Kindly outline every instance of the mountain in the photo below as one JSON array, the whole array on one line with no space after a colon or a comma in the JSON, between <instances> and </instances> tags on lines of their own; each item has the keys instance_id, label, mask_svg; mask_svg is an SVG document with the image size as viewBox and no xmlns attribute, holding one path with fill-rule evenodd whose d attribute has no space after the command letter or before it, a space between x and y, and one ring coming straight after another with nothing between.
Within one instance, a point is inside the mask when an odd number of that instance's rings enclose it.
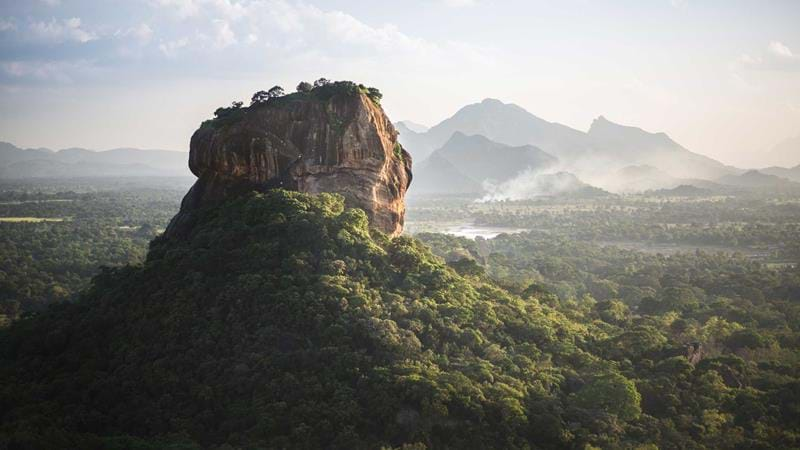
<instances>
[{"instance_id":1,"label":"mountain","mask_svg":"<svg viewBox=\"0 0 800 450\"><path fill-rule=\"evenodd\" d=\"M344 196L346 205L364 210L373 226L390 235L399 235L403 230L405 208L404 197L411 181L411 157L397 141L397 133L372 91L345 80L320 86L306 92L298 92L256 103L248 107L234 107L218 110L215 119L205 121L193 135L190 142L189 168L199 178L182 202L180 210L164 232L167 236L184 235L191 229L195 213L246 193L280 187L307 193L336 192Z\"/></svg>"},{"instance_id":2,"label":"mountain","mask_svg":"<svg viewBox=\"0 0 800 450\"><path fill-rule=\"evenodd\" d=\"M674 188L653 190L646 192L647 194L662 197L696 197L712 195L715 192L709 189L701 188L691 185L682 184Z\"/></svg>"},{"instance_id":3,"label":"mountain","mask_svg":"<svg viewBox=\"0 0 800 450\"><path fill-rule=\"evenodd\" d=\"M493 99L486 99L481 102L463 107L452 116L422 133L406 130L400 130L400 141L411 154L422 158L443 145L454 133L459 132L469 135L481 135L495 142L513 146L532 145L558 158L561 163L560 168L573 173L590 183L606 188L605 183L613 172L630 165L649 165L657 168L673 178L711 180L722 176L741 173L741 171L712 159L689 151L663 133L651 133L638 128L616 124L601 116L593 122L587 133L560 124L546 121L513 104L509 104Z\"/></svg>"},{"instance_id":4,"label":"mountain","mask_svg":"<svg viewBox=\"0 0 800 450\"><path fill-rule=\"evenodd\" d=\"M426 132L429 128L428 126L406 120L407 121L402 121L395 123L395 128L401 127L404 129L412 131L416 133L422 133Z\"/></svg>"},{"instance_id":5,"label":"mountain","mask_svg":"<svg viewBox=\"0 0 800 450\"><path fill-rule=\"evenodd\" d=\"M774 175L766 174L756 170L751 170L739 175L731 175L719 178L717 181L722 184L739 187L748 188L777 188L800 189L800 183L795 182Z\"/></svg>"},{"instance_id":6,"label":"mountain","mask_svg":"<svg viewBox=\"0 0 800 450\"><path fill-rule=\"evenodd\" d=\"M787 179L796 182L800 182L800 165L791 168L777 167L776 166L770 167L764 169L760 169L759 172L770 175L772 175Z\"/></svg>"},{"instance_id":7,"label":"mountain","mask_svg":"<svg viewBox=\"0 0 800 450\"><path fill-rule=\"evenodd\" d=\"M777 144L766 152L766 153L763 157L763 161L776 166L791 167L800 164L800 135L790 138Z\"/></svg>"},{"instance_id":8,"label":"mountain","mask_svg":"<svg viewBox=\"0 0 800 450\"><path fill-rule=\"evenodd\" d=\"M136 176L184 176L191 175L186 168L186 153L182 152L162 150L143 150L131 148L121 148L103 151L95 151L79 148L71 148L55 151L44 149L22 149L8 143L0 143L0 178L13 179L36 178L113 177Z\"/></svg>"},{"instance_id":9,"label":"mountain","mask_svg":"<svg viewBox=\"0 0 800 450\"><path fill-rule=\"evenodd\" d=\"M412 156L416 160L421 161L429 157L432 152L439 147L434 147L429 143L425 132L419 133L406 126L403 122L399 122L396 126L399 136L398 138L403 146Z\"/></svg>"},{"instance_id":10,"label":"mountain","mask_svg":"<svg viewBox=\"0 0 800 450\"><path fill-rule=\"evenodd\" d=\"M480 103L469 105L462 108L451 117L432 127L417 140L422 142L420 150L440 148L455 132L461 132L467 135L481 135L493 141L513 146L533 145L560 159L570 159L586 149L588 145L585 134L560 124L548 122L533 115L517 105L504 103L495 99L485 99ZM413 155L417 149L412 145L421 145L417 142L410 142L408 147Z\"/></svg>"},{"instance_id":11,"label":"mountain","mask_svg":"<svg viewBox=\"0 0 800 450\"><path fill-rule=\"evenodd\" d=\"M455 132L446 143L428 158L429 163L424 165L416 172L415 180L420 181L420 185L416 192L454 193L466 191L471 192L482 192L481 186L484 182L501 183L514 177L526 170L544 170L556 164L557 159L537 148L529 145L514 147L494 142L481 135L468 136L460 132Z\"/></svg>"},{"instance_id":12,"label":"mountain","mask_svg":"<svg viewBox=\"0 0 800 450\"><path fill-rule=\"evenodd\" d=\"M705 156L691 152L675 142L664 133L651 133L636 127L626 126L613 123L601 116L593 121L588 133L592 142L593 154L605 160L612 162L623 162L627 165L647 165L656 167L670 176L678 178L696 178L710 180L722 176L741 172L736 169Z\"/></svg>"},{"instance_id":13,"label":"mountain","mask_svg":"<svg viewBox=\"0 0 800 450\"><path fill-rule=\"evenodd\" d=\"M279 189L245 195L200 212L190 233L181 239L155 238L144 265L104 270L78 302L63 304L0 330L0 443L12 448L350 448L586 448L589 436L568 431L580 427L616 427L639 423L641 395L613 361L588 352L597 332L569 319L530 292L521 298L500 288L471 260L449 267L418 240L372 233L363 210L346 209L342 195L311 195Z\"/></svg>"},{"instance_id":14,"label":"mountain","mask_svg":"<svg viewBox=\"0 0 800 450\"><path fill-rule=\"evenodd\" d=\"M418 194L444 194L448 195L465 194L479 194L483 193L483 187L481 182L472 179L459 170L455 165L440 155L435 153L417 165L414 171L414 183L409 192L409 195Z\"/></svg>"}]
</instances>

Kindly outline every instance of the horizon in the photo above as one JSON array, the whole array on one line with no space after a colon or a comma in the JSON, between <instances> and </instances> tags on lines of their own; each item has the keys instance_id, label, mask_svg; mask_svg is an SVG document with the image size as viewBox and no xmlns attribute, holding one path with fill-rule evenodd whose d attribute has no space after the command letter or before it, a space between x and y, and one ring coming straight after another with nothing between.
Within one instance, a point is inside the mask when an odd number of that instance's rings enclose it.
<instances>
[{"instance_id":1,"label":"horizon","mask_svg":"<svg viewBox=\"0 0 800 450\"><path fill-rule=\"evenodd\" d=\"M800 4L786 0L752 8L752 2L662 0L644 5L634 1L570 2L565 3L465 0L422 0L394 9L342 0L305 2L277 0L154 0L97 2L89 0L39 0L0 6L0 137L25 148L160 148L187 152L190 134L220 106L247 99L254 91L280 85L290 92L299 81L318 78L349 79L378 87L384 94L383 107L396 122L407 120L432 126L477 99L494 98L518 105L540 118L585 132L595 117L653 132L664 132L687 149L737 167L760 167L759 161L769 149L800 134Z\"/></svg>"},{"instance_id":2,"label":"horizon","mask_svg":"<svg viewBox=\"0 0 800 450\"><path fill-rule=\"evenodd\" d=\"M42 146L22 146L16 143L0 139L0 143L6 143L25 150L46 150L56 152L67 150L85 150L95 152L100 152L120 150L165 151L184 153L189 153L188 148L184 150L165 148L143 148L127 146L108 148L94 148L75 146L54 148ZM395 125L402 122L424 127L429 129L437 125L451 117L465 107L479 104L489 101L498 101L505 105L511 105L523 108L527 112L546 121L546 118L540 117L514 102L504 101L494 97L487 97L479 101L468 103L444 118L432 124L422 123L417 121L406 119L394 121ZM639 129L650 134L664 134L671 139L669 132L658 130L648 130L633 124L620 123L610 119L604 115L600 115L591 120L593 124L596 120L603 120L624 127ZM776 166L791 168L796 166L800 166L800 155L796 164L775 165L739 166L720 160L721 163L745 170L754 170L763 169ZM587 133L591 127L592 123L584 129L569 127L581 132ZM700 152L696 152L689 147L688 150L701 155L711 157ZM557 122L547 121L552 123L559 123ZM676 141L680 146L682 144ZM570 126L565 124L560 125Z\"/></svg>"}]
</instances>

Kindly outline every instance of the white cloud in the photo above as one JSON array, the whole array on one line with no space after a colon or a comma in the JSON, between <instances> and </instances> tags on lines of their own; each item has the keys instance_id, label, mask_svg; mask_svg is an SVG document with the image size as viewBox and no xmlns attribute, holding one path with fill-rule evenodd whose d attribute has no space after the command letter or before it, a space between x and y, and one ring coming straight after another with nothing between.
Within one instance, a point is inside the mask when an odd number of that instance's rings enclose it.
<instances>
[{"instance_id":1,"label":"white cloud","mask_svg":"<svg viewBox=\"0 0 800 450\"><path fill-rule=\"evenodd\" d=\"M58 6L61 4L61 0L41 0L41 2L47 5L52 7L54 6Z\"/></svg>"},{"instance_id":2,"label":"white cloud","mask_svg":"<svg viewBox=\"0 0 800 450\"><path fill-rule=\"evenodd\" d=\"M741 54L737 61L739 66L752 69L786 71L794 72L800 70L800 55L796 54L786 45L779 41L770 41L760 55Z\"/></svg>"},{"instance_id":3,"label":"white cloud","mask_svg":"<svg viewBox=\"0 0 800 450\"><path fill-rule=\"evenodd\" d=\"M441 3L449 7L456 7L454 8L473 6L477 4L477 0L441 0Z\"/></svg>"},{"instance_id":4,"label":"white cloud","mask_svg":"<svg viewBox=\"0 0 800 450\"><path fill-rule=\"evenodd\" d=\"M131 37L143 44L145 44L151 40L154 33L152 29L147 23L142 23L138 25L124 30L117 31L116 36Z\"/></svg>"},{"instance_id":5,"label":"white cloud","mask_svg":"<svg viewBox=\"0 0 800 450\"><path fill-rule=\"evenodd\" d=\"M221 49L237 43L237 39L228 22L221 20L214 21L215 31L214 48Z\"/></svg>"},{"instance_id":6,"label":"white cloud","mask_svg":"<svg viewBox=\"0 0 800 450\"><path fill-rule=\"evenodd\" d=\"M179 39L166 42L162 42L159 46L159 50L167 57L171 57L175 55L177 51L188 46L189 44L189 39L185 37Z\"/></svg>"},{"instance_id":7,"label":"white cloud","mask_svg":"<svg viewBox=\"0 0 800 450\"><path fill-rule=\"evenodd\" d=\"M91 65L86 61L79 61L7 61L0 63L0 69L8 76L13 78L24 79L48 82L69 83L73 81L72 74L89 71Z\"/></svg>"},{"instance_id":8,"label":"white cloud","mask_svg":"<svg viewBox=\"0 0 800 450\"><path fill-rule=\"evenodd\" d=\"M256 44L296 56L304 52L312 52L318 55L334 54L339 60L343 56L366 56L365 52L396 56L400 54L417 58L428 58L442 65L458 57L485 62L487 57L480 49L464 44L452 42L436 43L407 35L392 24L370 25L345 12L334 10L323 10L307 3L282 0L252 0L238 2L234 0L149 0L152 6L173 9L182 20L191 17L197 27L196 38L177 47L175 42L160 45L162 53L173 55L178 48L185 47L219 50L239 44L252 46ZM465 5L476 0L450 0L451 4Z\"/></svg>"},{"instance_id":9,"label":"white cloud","mask_svg":"<svg viewBox=\"0 0 800 450\"><path fill-rule=\"evenodd\" d=\"M194 16L198 14L200 10L198 2L194 0L153 0L153 5L174 9L180 18L186 18Z\"/></svg>"},{"instance_id":10,"label":"white cloud","mask_svg":"<svg viewBox=\"0 0 800 450\"><path fill-rule=\"evenodd\" d=\"M0 32L8 31L12 31L17 29L16 23L11 19L6 19L0 18Z\"/></svg>"},{"instance_id":11,"label":"white cloud","mask_svg":"<svg viewBox=\"0 0 800 450\"><path fill-rule=\"evenodd\" d=\"M96 33L83 29L80 17L61 20L52 19L48 22L34 22L30 24L29 30L33 39L48 43L61 43L71 41L85 43L99 38Z\"/></svg>"},{"instance_id":12,"label":"white cloud","mask_svg":"<svg viewBox=\"0 0 800 450\"><path fill-rule=\"evenodd\" d=\"M767 48L770 53L779 57L783 58L787 58L791 59L796 57L788 46L778 41L773 41L769 43Z\"/></svg>"},{"instance_id":13,"label":"white cloud","mask_svg":"<svg viewBox=\"0 0 800 450\"><path fill-rule=\"evenodd\" d=\"M756 65L761 64L762 60L760 57L754 57L748 54L742 54L739 58L739 62L745 65Z\"/></svg>"}]
</instances>

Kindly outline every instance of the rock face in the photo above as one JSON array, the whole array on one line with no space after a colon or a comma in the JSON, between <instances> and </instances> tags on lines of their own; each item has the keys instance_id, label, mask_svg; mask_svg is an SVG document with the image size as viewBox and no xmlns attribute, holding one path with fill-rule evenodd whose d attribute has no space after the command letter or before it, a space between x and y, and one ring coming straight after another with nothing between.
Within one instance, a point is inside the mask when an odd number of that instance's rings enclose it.
<instances>
[{"instance_id":1,"label":"rock face","mask_svg":"<svg viewBox=\"0 0 800 450\"><path fill-rule=\"evenodd\" d=\"M362 208L368 214L371 226L393 236L402 233L405 212L404 197L411 180L411 157L398 142L396 130L380 106L364 93L349 91L321 97L312 93L293 94L248 108L232 109L214 120L206 122L191 137L189 168L199 178L182 201L180 212L172 220L165 233L166 237L184 236L192 227L194 212L201 208L217 205L227 199L252 191L279 187L309 193L333 192L344 195L346 206Z\"/></svg>"}]
</instances>

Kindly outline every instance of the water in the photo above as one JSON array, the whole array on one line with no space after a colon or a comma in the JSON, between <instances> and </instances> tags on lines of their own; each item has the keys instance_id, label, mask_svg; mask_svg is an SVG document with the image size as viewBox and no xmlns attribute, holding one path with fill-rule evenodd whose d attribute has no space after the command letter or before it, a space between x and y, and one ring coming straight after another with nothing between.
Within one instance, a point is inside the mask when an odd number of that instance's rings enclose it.
<instances>
[{"instance_id":1,"label":"water","mask_svg":"<svg viewBox=\"0 0 800 450\"><path fill-rule=\"evenodd\" d=\"M472 224L464 224L460 225L452 226L440 231L443 233L466 238L474 241L478 237L486 239L492 239L503 233L512 234L528 231L528 229L507 227L487 226L479 226Z\"/></svg>"}]
</instances>

